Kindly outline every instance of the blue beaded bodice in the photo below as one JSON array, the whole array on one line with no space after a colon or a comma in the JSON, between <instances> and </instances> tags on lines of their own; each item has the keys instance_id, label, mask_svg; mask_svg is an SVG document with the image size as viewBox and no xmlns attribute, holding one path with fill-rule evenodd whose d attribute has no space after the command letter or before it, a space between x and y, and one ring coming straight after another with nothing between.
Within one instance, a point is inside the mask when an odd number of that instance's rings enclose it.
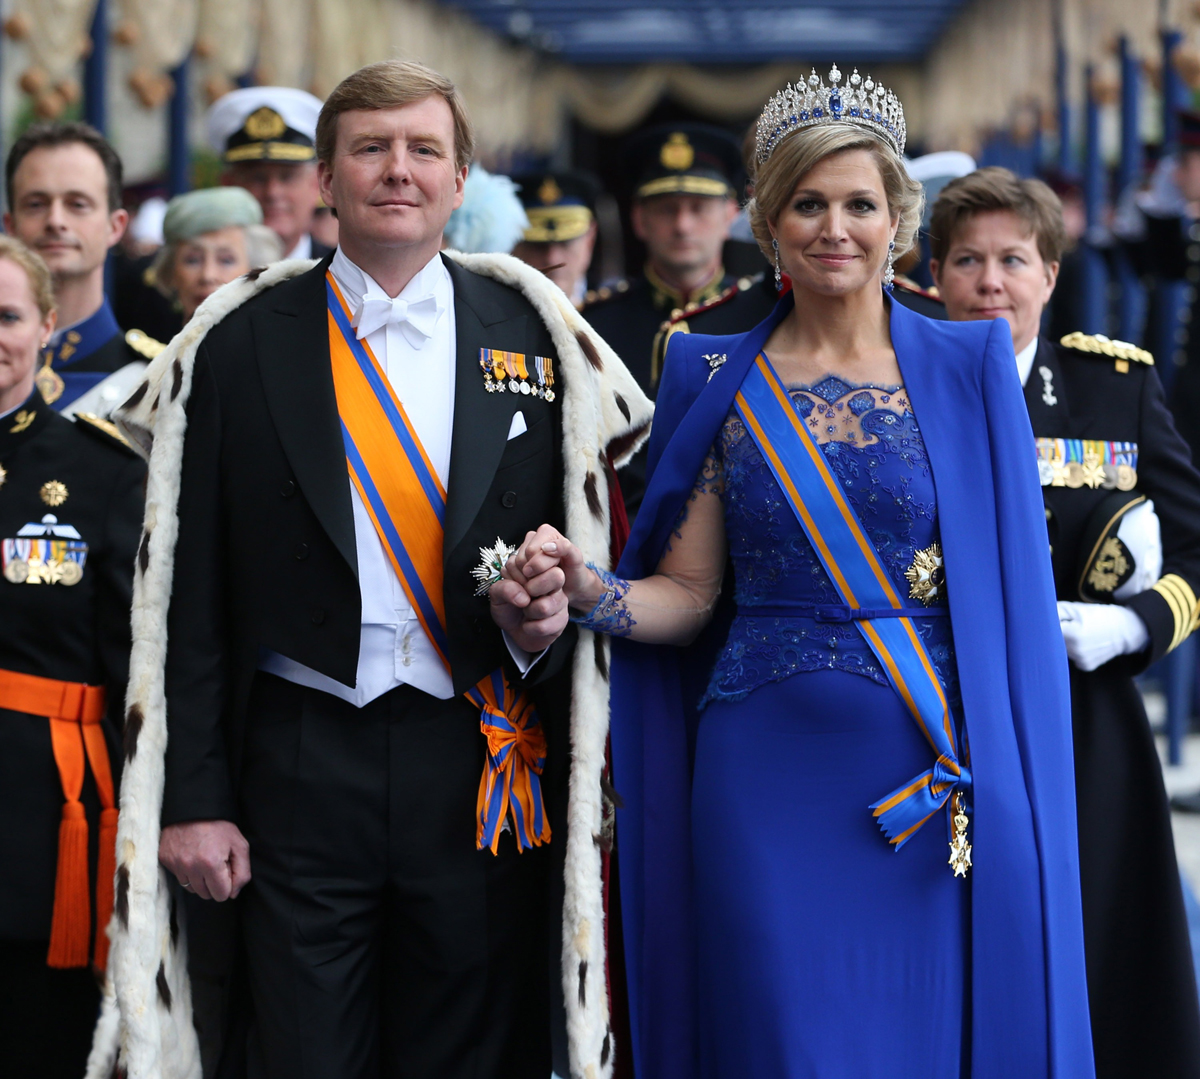
<instances>
[{"instance_id":1,"label":"blue beaded bodice","mask_svg":"<svg viewBox=\"0 0 1200 1079\"><path fill-rule=\"evenodd\" d=\"M841 599L754 442L732 409L698 485L719 491L723 497L727 540L734 574L736 613L703 701L741 699L757 687L805 671L833 669L856 673L887 686L887 677L854 622L820 622L810 616L779 616L780 605L839 605ZM813 386L790 389L791 400L813 434L902 597L909 597L910 583L904 575L917 553L939 541L933 478L922 438L903 387L856 386L830 375ZM949 616L914 619L953 705L958 705L957 681ZM768 615L755 615L755 607L772 609ZM944 587L937 602L946 603ZM904 602L922 607L915 598Z\"/></svg>"}]
</instances>

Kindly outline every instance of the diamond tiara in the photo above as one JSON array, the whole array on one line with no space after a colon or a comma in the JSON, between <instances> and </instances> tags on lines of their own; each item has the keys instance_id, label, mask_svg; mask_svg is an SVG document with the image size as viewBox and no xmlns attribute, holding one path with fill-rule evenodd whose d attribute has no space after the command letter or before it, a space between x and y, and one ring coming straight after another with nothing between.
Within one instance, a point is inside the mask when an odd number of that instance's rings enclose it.
<instances>
[{"instance_id":1,"label":"diamond tiara","mask_svg":"<svg viewBox=\"0 0 1200 1079\"><path fill-rule=\"evenodd\" d=\"M841 87L842 75L835 64L829 72L829 86L825 85L814 69L807 80L795 85L790 84L770 99L759 118L756 139L756 162L763 165L787 135L808 127L836 123L856 124L866 127L883 137L899 155L903 155L906 142L906 125L902 106L895 94L879 85L869 76L864 79L854 70L845 89Z\"/></svg>"}]
</instances>

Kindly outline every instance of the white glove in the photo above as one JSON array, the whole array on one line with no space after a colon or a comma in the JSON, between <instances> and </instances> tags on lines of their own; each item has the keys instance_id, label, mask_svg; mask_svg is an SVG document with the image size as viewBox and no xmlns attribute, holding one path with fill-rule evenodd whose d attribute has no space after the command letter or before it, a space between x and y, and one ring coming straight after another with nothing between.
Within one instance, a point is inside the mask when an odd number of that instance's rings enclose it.
<instances>
[{"instance_id":1,"label":"white glove","mask_svg":"<svg viewBox=\"0 0 1200 1079\"><path fill-rule=\"evenodd\" d=\"M1130 609L1120 605L1059 601L1057 607L1061 629L1069 658L1079 670L1091 672L1119 655L1135 654L1145 649L1150 643L1149 633L1140 616Z\"/></svg>"},{"instance_id":2,"label":"white glove","mask_svg":"<svg viewBox=\"0 0 1200 1079\"><path fill-rule=\"evenodd\" d=\"M1112 594L1114 599L1123 601L1152 587L1161 578L1162 564L1162 552L1160 524L1151 499L1132 508L1122 517L1116 535L1126 547L1135 560L1135 568L1130 578Z\"/></svg>"}]
</instances>

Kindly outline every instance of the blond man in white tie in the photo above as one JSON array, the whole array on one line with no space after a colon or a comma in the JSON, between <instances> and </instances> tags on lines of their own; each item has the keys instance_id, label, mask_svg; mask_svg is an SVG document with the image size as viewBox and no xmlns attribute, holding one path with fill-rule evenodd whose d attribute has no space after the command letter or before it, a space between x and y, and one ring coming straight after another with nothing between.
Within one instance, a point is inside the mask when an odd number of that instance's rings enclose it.
<instances>
[{"instance_id":1,"label":"blond man in white tie","mask_svg":"<svg viewBox=\"0 0 1200 1079\"><path fill-rule=\"evenodd\" d=\"M593 558L608 561L607 463L630 455L647 428L650 407L625 369L543 277L509 256L442 257L442 228L461 198L474 138L461 98L450 81L415 63L383 62L351 74L326 100L316 135L322 197L339 214L340 248L308 270L284 263L231 289L196 341L171 352L122 414L127 430L151 449L151 480L178 492L176 549L156 547L165 511L148 524L135 602L160 629L131 674L133 684L165 684L165 707L151 695L133 701L140 720L127 773L137 805L122 818L131 880L158 825L140 806L162 804L158 858L185 899L192 926L212 924L215 910L236 910L251 1011L238 1007L238 972L214 943L192 941L193 995L209 1020L207 1048L242 1075L246 1045L262 1077L497 1079L610 1068L599 870L600 788L607 689L591 645L578 663L557 569L528 582L533 600L499 629L490 618L487 588L505 551L544 521L589 521ZM162 979L172 1001L151 1026L136 1008L122 1012L125 1045L191 1044L185 985L157 907L135 894L116 941L122 1003ZM569 848L580 850L564 903L562 877ZM580 985L563 1001L560 956ZM181 423L183 445L154 435Z\"/></svg>"}]
</instances>

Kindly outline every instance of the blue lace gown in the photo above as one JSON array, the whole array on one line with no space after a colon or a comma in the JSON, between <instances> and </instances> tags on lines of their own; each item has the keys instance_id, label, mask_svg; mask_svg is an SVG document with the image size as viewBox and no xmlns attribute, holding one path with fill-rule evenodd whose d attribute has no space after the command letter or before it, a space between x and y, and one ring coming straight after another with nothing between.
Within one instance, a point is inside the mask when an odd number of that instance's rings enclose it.
<instances>
[{"instance_id":1,"label":"blue lace gown","mask_svg":"<svg viewBox=\"0 0 1200 1079\"><path fill-rule=\"evenodd\" d=\"M838 604L841 600L753 441L732 411L698 485L721 491L735 583L736 615L708 686L697 738L693 791L693 845L699 918L701 1066L705 1077L785 1079L957 1079L969 1069L967 993L970 883L951 874L945 811L930 819L900 852L890 848L867 807L931 766L934 755L854 624L820 622L779 610L793 604ZM917 424L902 388L856 387L831 377L791 393L903 597L910 594L905 572L917 553L939 541L933 478ZM949 617L916 619L956 715L961 715Z\"/></svg>"}]
</instances>

